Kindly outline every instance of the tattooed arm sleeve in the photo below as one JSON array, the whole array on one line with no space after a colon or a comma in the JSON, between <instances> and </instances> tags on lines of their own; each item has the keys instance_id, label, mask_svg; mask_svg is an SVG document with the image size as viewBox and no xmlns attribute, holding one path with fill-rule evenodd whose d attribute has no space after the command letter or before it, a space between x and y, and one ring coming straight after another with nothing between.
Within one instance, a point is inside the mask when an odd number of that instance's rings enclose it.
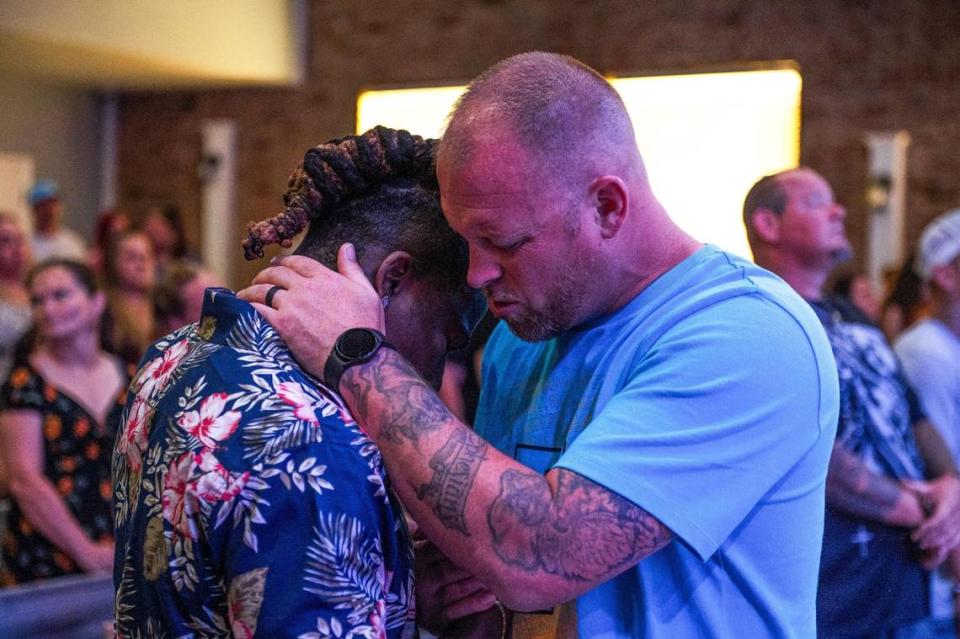
<instances>
[{"instance_id":1,"label":"tattooed arm sleeve","mask_svg":"<svg viewBox=\"0 0 960 639\"><path fill-rule=\"evenodd\" d=\"M669 543L672 533L641 508L570 470L554 469L544 477L499 453L455 418L403 358L385 348L370 363L348 369L340 385L343 395L371 438L379 444L394 485L414 517L445 554L471 570L507 604L519 610L543 608L572 598L611 578Z\"/></svg>"},{"instance_id":2,"label":"tattooed arm sleeve","mask_svg":"<svg viewBox=\"0 0 960 639\"><path fill-rule=\"evenodd\" d=\"M895 481L874 472L842 444L838 442L834 445L830 460L826 486L826 498L829 505L846 513L896 526L914 527L923 520L924 514L917 497Z\"/></svg>"}]
</instances>

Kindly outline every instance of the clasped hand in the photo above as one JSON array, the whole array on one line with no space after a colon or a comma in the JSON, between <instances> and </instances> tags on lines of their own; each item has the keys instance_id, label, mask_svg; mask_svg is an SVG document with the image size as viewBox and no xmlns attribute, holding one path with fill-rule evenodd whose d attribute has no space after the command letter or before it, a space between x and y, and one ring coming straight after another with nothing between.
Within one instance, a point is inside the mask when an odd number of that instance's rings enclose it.
<instances>
[{"instance_id":1,"label":"clasped hand","mask_svg":"<svg viewBox=\"0 0 960 639\"><path fill-rule=\"evenodd\" d=\"M960 545L960 479L953 475L945 475L929 481L912 481L904 483L917 497L928 515L911 534L911 538L918 546L923 554L922 564L927 569L933 569L943 562L952 549Z\"/></svg>"},{"instance_id":2,"label":"clasped hand","mask_svg":"<svg viewBox=\"0 0 960 639\"><path fill-rule=\"evenodd\" d=\"M322 380L325 364L338 337L346 330L357 327L368 327L384 331L383 310L378 296L357 261L354 247L350 244L343 244L338 253L338 272L327 268L315 260L302 256L287 256L274 260L273 265L260 272L253 281L252 285L238 292L238 297L251 303L256 309L277 331L303 368ZM272 296L272 306L265 306L266 294L274 285L282 288Z\"/></svg>"},{"instance_id":3,"label":"clasped hand","mask_svg":"<svg viewBox=\"0 0 960 639\"><path fill-rule=\"evenodd\" d=\"M495 605L496 598L484 585L471 574L450 561L433 543L421 539L416 545L416 563L415 567L417 600L416 605L418 623L435 634L443 635L454 622L487 610ZM499 631L493 635L480 636L500 636Z\"/></svg>"}]
</instances>

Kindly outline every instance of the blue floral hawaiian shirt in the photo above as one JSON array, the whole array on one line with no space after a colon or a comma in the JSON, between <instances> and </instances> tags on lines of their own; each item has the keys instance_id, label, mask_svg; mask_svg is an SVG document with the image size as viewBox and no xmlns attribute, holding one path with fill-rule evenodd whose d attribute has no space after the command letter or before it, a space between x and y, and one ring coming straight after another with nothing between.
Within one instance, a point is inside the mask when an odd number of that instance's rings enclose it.
<instances>
[{"instance_id":1,"label":"blue floral hawaiian shirt","mask_svg":"<svg viewBox=\"0 0 960 639\"><path fill-rule=\"evenodd\" d=\"M116 541L115 582L115 624L117 637L189 637L406 638L415 636L412 548L402 509L389 487L378 449L361 431L339 399L300 368L274 329L248 304L224 289L207 289L201 323L190 325L153 344L132 383L113 458Z\"/></svg>"}]
</instances>

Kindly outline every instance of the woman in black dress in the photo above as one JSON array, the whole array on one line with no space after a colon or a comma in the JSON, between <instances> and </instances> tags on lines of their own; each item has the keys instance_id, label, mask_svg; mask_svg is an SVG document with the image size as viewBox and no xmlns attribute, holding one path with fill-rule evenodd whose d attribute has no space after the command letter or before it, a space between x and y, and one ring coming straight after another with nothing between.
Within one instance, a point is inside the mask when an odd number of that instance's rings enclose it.
<instances>
[{"instance_id":1,"label":"woman in black dress","mask_svg":"<svg viewBox=\"0 0 960 639\"><path fill-rule=\"evenodd\" d=\"M111 424L117 424L129 376L118 359L101 350L99 332L105 301L86 265L67 260L50 260L35 267L27 278L36 337L27 357L14 366L0 392L0 458L13 504L2 542L3 562L0 583L8 585L74 573L111 570L113 562L110 462L113 434Z\"/></svg>"}]
</instances>

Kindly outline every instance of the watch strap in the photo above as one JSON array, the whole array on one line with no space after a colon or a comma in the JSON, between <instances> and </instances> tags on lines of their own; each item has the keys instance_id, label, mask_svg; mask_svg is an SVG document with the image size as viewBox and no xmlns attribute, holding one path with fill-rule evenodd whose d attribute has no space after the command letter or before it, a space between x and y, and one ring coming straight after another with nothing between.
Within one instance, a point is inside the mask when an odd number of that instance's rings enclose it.
<instances>
[{"instance_id":1,"label":"watch strap","mask_svg":"<svg viewBox=\"0 0 960 639\"><path fill-rule=\"evenodd\" d=\"M339 393L339 383L345 371L352 366L364 363L371 360L381 348L386 347L394 349L393 345L386 341L385 336L380 331L370 328L355 328L346 330L339 336L324 366L324 383L330 388ZM341 347L343 341L351 331L363 331L375 336L374 344L370 350L362 354L349 357L344 355L344 351Z\"/></svg>"}]
</instances>

